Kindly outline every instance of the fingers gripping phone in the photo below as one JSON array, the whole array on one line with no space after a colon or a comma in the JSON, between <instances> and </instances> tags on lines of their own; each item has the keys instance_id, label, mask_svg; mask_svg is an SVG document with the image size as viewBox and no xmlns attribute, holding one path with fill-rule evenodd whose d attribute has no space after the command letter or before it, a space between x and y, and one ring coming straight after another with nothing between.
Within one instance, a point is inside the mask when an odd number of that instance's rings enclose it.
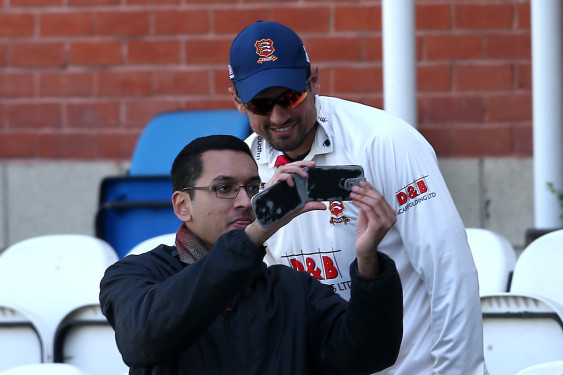
<instances>
[{"instance_id":1,"label":"fingers gripping phone","mask_svg":"<svg viewBox=\"0 0 563 375\"><path fill-rule=\"evenodd\" d=\"M350 194L352 187L358 184L360 180L365 180L363 168L358 165L343 165L339 166L322 166L311 168L305 168L309 176L307 179L294 174L295 185L291 187L282 181L275 184L253 197L252 204L259 224L264 227L280 219L284 216L299 209L308 201L345 201L350 200Z\"/></svg>"}]
</instances>

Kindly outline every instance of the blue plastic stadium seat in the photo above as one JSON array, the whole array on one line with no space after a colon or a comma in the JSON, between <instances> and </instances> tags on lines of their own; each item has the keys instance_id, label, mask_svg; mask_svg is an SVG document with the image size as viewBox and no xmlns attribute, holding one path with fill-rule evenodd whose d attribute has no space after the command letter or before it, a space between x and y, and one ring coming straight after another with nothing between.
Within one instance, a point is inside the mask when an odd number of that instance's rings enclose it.
<instances>
[{"instance_id":1,"label":"blue plastic stadium seat","mask_svg":"<svg viewBox=\"0 0 563 375\"><path fill-rule=\"evenodd\" d=\"M142 133L134 150L129 171L129 175L169 175L172 163L174 159L184 146L197 137L215 134L228 134L244 139L250 134L250 128L247 116L240 113L234 109L216 110L182 111L165 112L156 116L151 120Z\"/></svg>"},{"instance_id":2,"label":"blue plastic stadium seat","mask_svg":"<svg viewBox=\"0 0 563 375\"><path fill-rule=\"evenodd\" d=\"M171 202L172 188L169 176L114 176L105 178L101 183L98 208L95 225L96 236L111 244L120 258L124 257L135 245L147 239L163 233L176 232L181 223L174 213Z\"/></svg>"}]
</instances>

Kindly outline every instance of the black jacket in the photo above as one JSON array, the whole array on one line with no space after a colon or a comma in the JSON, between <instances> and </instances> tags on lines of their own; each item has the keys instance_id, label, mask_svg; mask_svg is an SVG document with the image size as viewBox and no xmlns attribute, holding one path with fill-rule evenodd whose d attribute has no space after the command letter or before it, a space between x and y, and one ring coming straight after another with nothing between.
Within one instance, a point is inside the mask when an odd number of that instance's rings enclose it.
<instances>
[{"instance_id":1,"label":"black jacket","mask_svg":"<svg viewBox=\"0 0 563 375\"><path fill-rule=\"evenodd\" d=\"M325 285L307 274L282 265L267 267L263 262L264 250L253 245L243 230L233 230L221 236L209 255L188 267L177 258L174 247L162 245L147 253L125 257L108 268L101 282L100 300L103 313L115 329L117 344L125 362L130 368L130 374L229 374L254 375L368 374L390 366L396 361L402 337L402 289L394 263L388 256L380 254L382 274L374 279L365 279L358 274L356 264L351 265L352 289L349 303L336 294L331 286Z\"/></svg>"}]
</instances>

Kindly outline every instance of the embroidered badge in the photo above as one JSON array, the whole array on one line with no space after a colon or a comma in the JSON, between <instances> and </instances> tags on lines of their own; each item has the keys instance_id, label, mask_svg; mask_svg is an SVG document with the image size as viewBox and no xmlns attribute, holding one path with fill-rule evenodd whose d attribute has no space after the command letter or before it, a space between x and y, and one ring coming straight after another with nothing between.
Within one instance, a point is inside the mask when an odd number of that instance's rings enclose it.
<instances>
[{"instance_id":1,"label":"embroidered badge","mask_svg":"<svg viewBox=\"0 0 563 375\"><path fill-rule=\"evenodd\" d=\"M261 63L269 61L274 61L278 58L273 54L275 50L272 39L262 39L256 41L254 45L256 49L256 54L261 57L256 62Z\"/></svg>"},{"instance_id":2,"label":"embroidered badge","mask_svg":"<svg viewBox=\"0 0 563 375\"><path fill-rule=\"evenodd\" d=\"M332 217L330 219L330 224L335 224L342 223L346 224L351 221L350 220L349 218L343 215L344 210L346 209L342 201L330 201L329 204L329 209L331 213Z\"/></svg>"}]
</instances>

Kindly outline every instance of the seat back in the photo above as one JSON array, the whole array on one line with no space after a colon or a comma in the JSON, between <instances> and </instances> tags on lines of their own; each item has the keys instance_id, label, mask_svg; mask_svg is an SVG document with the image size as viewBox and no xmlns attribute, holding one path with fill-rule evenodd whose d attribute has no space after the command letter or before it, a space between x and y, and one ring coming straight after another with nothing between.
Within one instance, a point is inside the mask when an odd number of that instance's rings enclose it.
<instances>
[{"instance_id":1,"label":"seat back","mask_svg":"<svg viewBox=\"0 0 563 375\"><path fill-rule=\"evenodd\" d=\"M517 260L515 267L510 291L515 293L530 294L536 294L551 299L563 307L563 229L542 235L527 246Z\"/></svg>"},{"instance_id":2,"label":"seat back","mask_svg":"<svg viewBox=\"0 0 563 375\"><path fill-rule=\"evenodd\" d=\"M40 328L44 346L44 362L52 362L53 352L52 346L55 330L62 318L78 306L99 302L99 283L107 267L118 260L115 250L106 242L91 236L71 234L40 236L21 241L12 245L0 254L0 301L21 307L37 316L41 323Z\"/></svg>"},{"instance_id":3,"label":"seat back","mask_svg":"<svg viewBox=\"0 0 563 375\"><path fill-rule=\"evenodd\" d=\"M227 109L223 110L175 111L161 113L151 120L141 134L133 153L129 173L131 175L169 175L173 160L186 144L197 137L215 134L228 134L244 139L250 134L250 128L247 116L240 113L234 109Z\"/></svg>"},{"instance_id":4,"label":"seat back","mask_svg":"<svg viewBox=\"0 0 563 375\"><path fill-rule=\"evenodd\" d=\"M484 295L500 293L508 291L511 278L516 262L516 254L514 248L505 237L492 231L480 228L466 228L468 240L478 273L480 295Z\"/></svg>"},{"instance_id":5,"label":"seat back","mask_svg":"<svg viewBox=\"0 0 563 375\"><path fill-rule=\"evenodd\" d=\"M563 313L558 306L548 300L533 296L506 293L480 297L483 315L483 325L485 360L490 375L513 375L518 371L530 366L548 361L563 360Z\"/></svg>"},{"instance_id":6,"label":"seat back","mask_svg":"<svg viewBox=\"0 0 563 375\"><path fill-rule=\"evenodd\" d=\"M563 375L563 360L561 361L552 361L528 367L516 373L516 375Z\"/></svg>"},{"instance_id":7,"label":"seat back","mask_svg":"<svg viewBox=\"0 0 563 375\"><path fill-rule=\"evenodd\" d=\"M0 371L17 366L29 364L41 363L44 359L43 352L43 346L40 331L32 317L20 308L14 306L0 305Z\"/></svg>"},{"instance_id":8,"label":"seat back","mask_svg":"<svg viewBox=\"0 0 563 375\"><path fill-rule=\"evenodd\" d=\"M94 375L85 372L71 365L67 364L43 363L38 364L34 364L18 366L4 370L5 371L0 371L0 375Z\"/></svg>"},{"instance_id":9,"label":"seat back","mask_svg":"<svg viewBox=\"0 0 563 375\"><path fill-rule=\"evenodd\" d=\"M129 368L124 364L116 344L113 329L101 311L99 304L94 304L79 307L69 313L58 325L54 340L54 362L71 364L90 374L121 374Z\"/></svg>"},{"instance_id":10,"label":"seat back","mask_svg":"<svg viewBox=\"0 0 563 375\"><path fill-rule=\"evenodd\" d=\"M172 188L169 176L111 176L103 179L100 187L99 204L96 216L96 236L108 242L115 250L119 258L124 257L134 246L147 239L164 233L176 232L181 223L174 213L171 202Z\"/></svg>"},{"instance_id":11,"label":"seat back","mask_svg":"<svg viewBox=\"0 0 563 375\"><path fill-rule=\"evenodd\" d=\"M137 245L128 252L127 255L134 254L140 254L151 250L162 244L173 246L175 245L176 233L166 233L168 234L159 235L145 240Z\"/></svg>"}]
</instances>

